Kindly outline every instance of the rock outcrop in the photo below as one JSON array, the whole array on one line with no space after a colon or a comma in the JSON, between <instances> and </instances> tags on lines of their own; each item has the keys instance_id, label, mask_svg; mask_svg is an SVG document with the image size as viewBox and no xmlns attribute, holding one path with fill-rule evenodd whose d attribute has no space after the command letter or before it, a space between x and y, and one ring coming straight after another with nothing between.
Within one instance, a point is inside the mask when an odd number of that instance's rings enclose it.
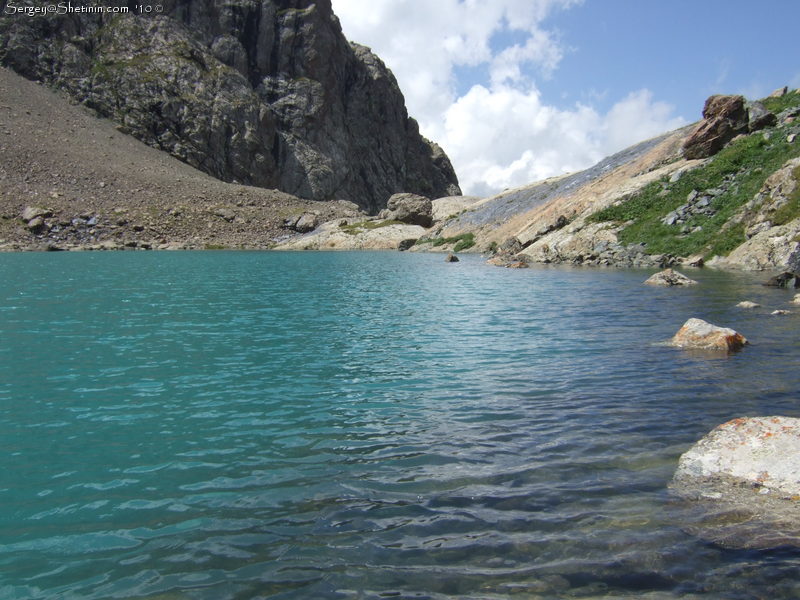
<instances>
[{"instance_id":1,"label":"rock outcrop","mask_svg":"<svg viewBox=\"0 0 800 600\"><path fill-rule=\"evenodd\" d=\"M368 220L363 217L336 219L320 224L313 230L301 236L290 238L275 245L276 250L393 250L397 249L407 250L413 246L417 239L426 234L427 230L419 225L412 225L390 221Z\"/></svg>"},{"instance_id":2,"label":"rock outcrop","mask_svg":"<svg viewBox=\"0 0 800 600\"><path fill-rule=\"evenodd\" d=\"M732 329L716 326L697 318L690 318L670 340L669 344L680 348L702 350L730 352L743 348L748 342L744 336Z\"/></svg>"},{"instance_id":3,"label":"rock outcrop","mask_svg":"<svg viewBox=\"0 0 800 600\"><path fill-rule=\"evenodd\" d=\"M407 193L399 193L391 196L387 203L387 208L380 212L380 218L397 221L408 224L417 225L427 228L432 226L433 222L432 207L432 203L429 198L415 194Z\"/></svg>"},{"instance_id":4,"label":"rock outcrop","mask_svg":"<svg viewBox=\"0 0 800 600\"><path fill-rule=\"evenodd\" d=\"M703 119L683 145L683 154L686 159L697 159L712 156L737 135L748 131L748 115L745 105L745 100L743 96L715 95L707 99L702 113Z\"/></svg>"},{"instance_id":5,"label":"rock outcrop","mask_svg":"<svg viewBox=\"0 0 800 600\"><path fill-rule=\"evenodd\" d=\"M67 91L72 97L118 123L121 130L221 180L277 189L311 200L346 199L376 213L393 193L404 191L435 197L461 194L452 167L442 149L420 136L416 122L408 116L401 93L391 72L368 48L346 42L329 0L276 0L253 3L221 3L210 0L168 0L161 14L52 14L0 20L0 61L27 77Z\"/></svg>"}]
</instances>

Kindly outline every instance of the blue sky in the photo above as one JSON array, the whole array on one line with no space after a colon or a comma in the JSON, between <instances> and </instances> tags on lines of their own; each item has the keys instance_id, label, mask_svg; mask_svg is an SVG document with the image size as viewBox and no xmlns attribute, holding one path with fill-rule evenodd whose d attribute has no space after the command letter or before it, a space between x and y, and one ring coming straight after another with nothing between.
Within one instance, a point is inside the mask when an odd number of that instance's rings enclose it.
<instances>
[{"instance_id":1,"label":"blue sky","mask_svg":"<svg viewBox=\"0 0 800 600\"><path fill-rule=\"evenodd\" d=\"M555 99L564 95L568 101L584 100L589 90L608 93L601 108L605 107L626 90L648 88L657 97L675 106L677 114L691 120L699 119L704 99L713 93L737 93L766 95L776 88L785 85L800 86L800 4L797 0L756 2L739 0L587 0L582 5L554 13L545 23L561 32L563 44L569 48L552 78L541 83L542 94Z\"/></svg>"},{"instance_id":2,"label":"blue sky","mask_svg":"<svg viewBox=\"0 0 800 600\"><path fill-rule=\"evenodd\" d=\"M796 42L800 13L800 0L750 2L740 0L374 0L332 0L347 38L372 47L393 71L406 98L410 114L418 119L423 134L443 145L453 163L465 193L484 195L585 167L626 146L699 119L705 97L715 93L742 93L751 98L763 96L780 86L800 87L800 45Z\"/></svg>"}]
</instances>

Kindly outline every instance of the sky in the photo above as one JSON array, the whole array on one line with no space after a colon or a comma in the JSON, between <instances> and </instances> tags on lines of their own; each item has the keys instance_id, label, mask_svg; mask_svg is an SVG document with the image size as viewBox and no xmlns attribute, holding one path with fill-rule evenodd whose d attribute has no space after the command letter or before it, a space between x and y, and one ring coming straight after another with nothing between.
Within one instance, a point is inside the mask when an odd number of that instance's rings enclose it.
<instances>
[{"instance_id":1,"label":"sky","mask_svg":"<svg viewBox=\"0 0 800 600\"><path fill-rule=\"evenodd\" d=\"M800 44L796 33L800 17L800 0L572 0L331 0L346 38L371 47L393 72L404 95L409 114L418 120L422 134L441 145L452 161L464 194L485 196L552 176L586 168L611 154L633 144L700 119L704 100L713 93L742 94L751 99L762 98L780 86L800 87Z\"/></svg>"}]
</instances>

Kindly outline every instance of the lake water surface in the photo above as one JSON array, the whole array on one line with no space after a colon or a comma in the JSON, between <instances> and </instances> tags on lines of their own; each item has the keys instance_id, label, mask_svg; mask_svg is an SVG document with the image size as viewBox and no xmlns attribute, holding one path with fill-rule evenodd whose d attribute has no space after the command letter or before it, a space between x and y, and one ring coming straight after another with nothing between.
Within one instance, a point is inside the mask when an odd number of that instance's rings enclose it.
<instances>
[{"instance_id":1,"label":"lake water surface","mask_svg":"<svg viewBox=\"0 0 800 600\"><path fill-rule=\"evenodd\" d=\"M790 307L791 292L758 286L761 277L691 270L701 286L665 289L641 285L649 272L540 267L522 271L487 267L478 256L447 265L441 255L396 253L131 252L0 254L0 599L36 599L471 598L799 598L800 552L792 549L749 551L726 549L688 534L675 517L668 485L681 453L713 427L733 417L752 415L800 416L800 315L770 316L771 309ZM691 316L735 328L754 343L730 357L701 356L661 346ZM733 307L745 298L765 305L753 312Z\"/></svg>"}]
</instances>

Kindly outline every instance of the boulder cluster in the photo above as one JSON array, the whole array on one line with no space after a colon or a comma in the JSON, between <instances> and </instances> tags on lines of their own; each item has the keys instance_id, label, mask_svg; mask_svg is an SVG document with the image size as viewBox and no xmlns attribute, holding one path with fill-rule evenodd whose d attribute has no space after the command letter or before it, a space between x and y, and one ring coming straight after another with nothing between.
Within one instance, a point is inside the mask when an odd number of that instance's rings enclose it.
<instances>
[{"instance_id":1,"label":"boulder cluster","mask_svg":"<svg viewBox=\"0 0 800 600\"><path fill-rule=\"evenodd\" d=\"M702 193L697 190L692 190L687 197L686 203L667 214L662 223L669 226L678 225L683 225L693 217L701 215L712 216L717 212L712 203L714 198L723 194L728 190L724 187L704 190ZM681 232L686 233L694 231L685 225Z\"/></svg>"}]
</instances>

